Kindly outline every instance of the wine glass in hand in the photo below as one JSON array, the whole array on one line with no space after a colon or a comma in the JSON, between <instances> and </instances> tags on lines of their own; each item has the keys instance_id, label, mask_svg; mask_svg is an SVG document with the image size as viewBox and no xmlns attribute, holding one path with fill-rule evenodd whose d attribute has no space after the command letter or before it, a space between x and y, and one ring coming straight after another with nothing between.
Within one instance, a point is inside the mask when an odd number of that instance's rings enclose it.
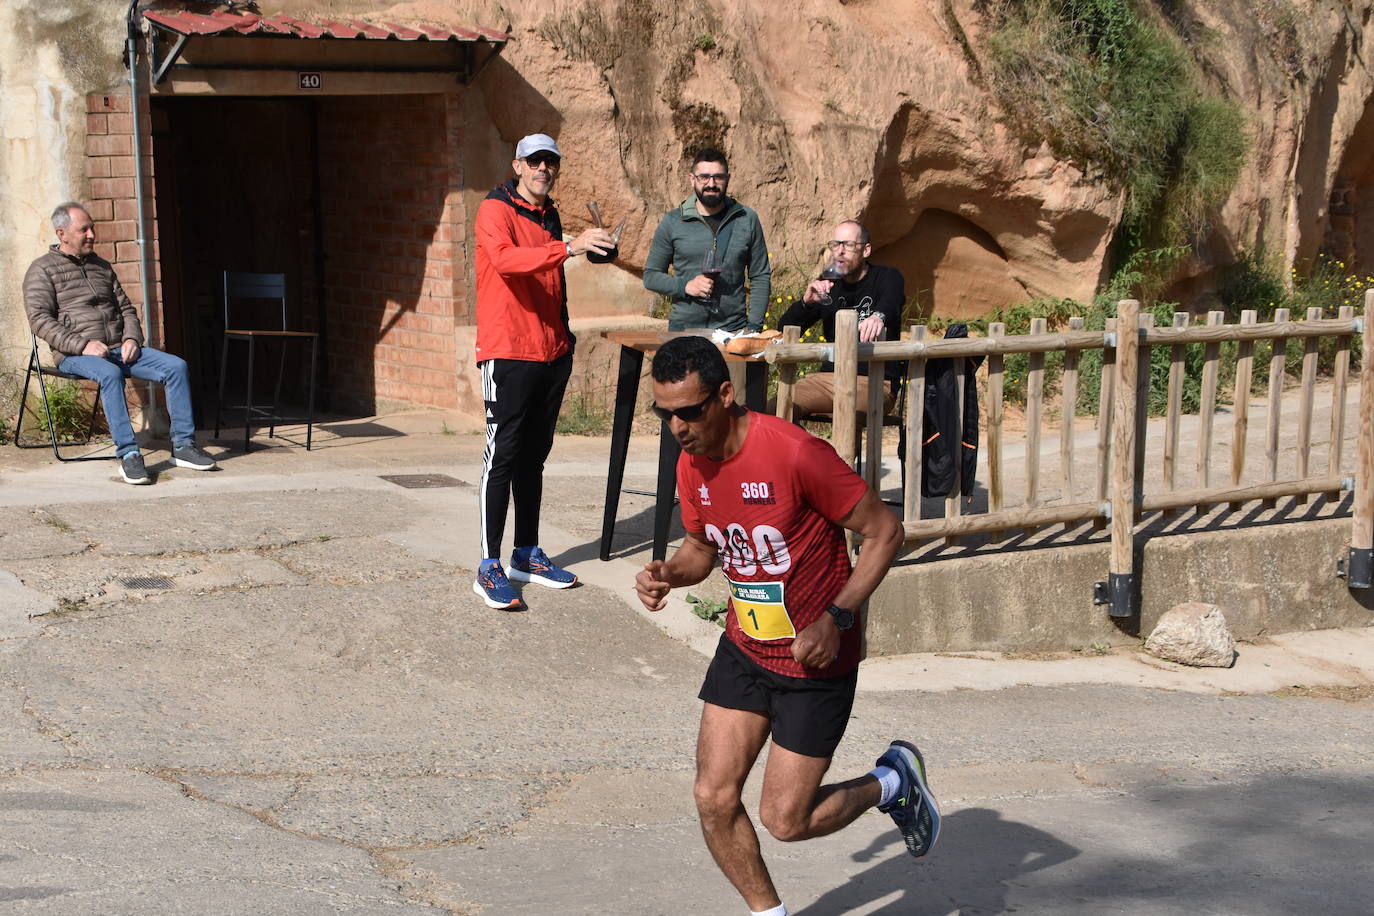
<instances>
[{"instance_id":1,"label":"wine glass in hand","mask_svg":"<svg viewBox=\"0 0 1374 916\"><path fill-rule=\"evenodd\" d=\"M832 258L828 263L819 276L819 280L831 283L833 289L833 283L843 278L844 273L836 261ZM821 293L821 304L831 305L832 299L829 292Z\"/></svg>"},{"instance_id":2,"label":"wine glass in hand","mask_svg":"<svg viewBox=\"0 0 1374 916\"><path fill-rule=\"evenodd\" d=\"M700 274L710 280L712 284L711 291L707 298L713 299L718 298L719 293L716 285L722 273L723 266L715 248L706 249L703 259Z\"/></svg>"},{"instance_id":3,"label":"wine glass in hand","mask_svg":"<svg viewBox=\"0 0 1374 916\"><path fill-rule=\"evenodd\" d=\"M614 242L613 246L603 252L599 252L593 249L587 253L587 260L591 263L610 263L618 257L618 244L626 220L622 220L620 224L614 232L610 234ZM592 200L586 204L596 228L601 229L605 228L602 215L596 202Z\"/></svg>"}]
</instances>

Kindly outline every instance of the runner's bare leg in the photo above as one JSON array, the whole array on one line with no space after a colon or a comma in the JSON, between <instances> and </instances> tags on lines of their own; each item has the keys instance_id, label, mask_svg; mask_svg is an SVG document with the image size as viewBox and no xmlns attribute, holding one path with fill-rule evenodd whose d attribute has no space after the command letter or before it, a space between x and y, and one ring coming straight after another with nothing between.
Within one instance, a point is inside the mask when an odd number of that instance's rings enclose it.
<instances>
[{"instance_id":1,"label":"runner's bare leg","mask_svg":"<svg viewBox=\"0 0 1374 916\"><path fill-rule=\"evenodd\" d=\"M765 774L759 818L772 836L782 841L798 841L831 834L847 826L880 801L881 789L878 779L868 774L840 783L819 785L830 765L831 759L805 756L780 747L775 742L770 749Z\"/></svg>"},{"instance_id":2,"label":"runner's bare leg","mask_svg":"<svg viewBox=\"0 0 1374 916\"><path fill-rule=\"evenodd\" d=\"M757 712L730 709L704 703L697 747L697 771L694 793L705 841L718 866L754 912L776 908L781 902L761 855L757 833L741 801L743 786L769 734L770 723L766 716Z\"/></svg>"}]
</instances>

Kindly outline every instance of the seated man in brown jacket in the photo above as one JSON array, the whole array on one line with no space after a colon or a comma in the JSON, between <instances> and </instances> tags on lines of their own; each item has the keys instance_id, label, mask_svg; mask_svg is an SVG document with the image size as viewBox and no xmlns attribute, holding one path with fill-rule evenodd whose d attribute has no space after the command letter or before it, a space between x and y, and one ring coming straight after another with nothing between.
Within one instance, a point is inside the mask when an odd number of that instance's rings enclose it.
<instances>
[{"instance_id":1,"label":"seated man in brown jacket","mask_svg":"<svg viewBox=\"0 0 1374 916\"><path fill-rule=\"evenodd\" d=\"M51 218L59 242L33 262L26 273L23 286L27 316L34 334L50 346L58 369L99 382L102 404L120 462L122 479L131 484L146 484L150 482L133 430L124 393L124 380L130 376L163 384L171 423L172 456L175 466L207 471L217 468L215 460L196 447L187 365L182 358L143 346L143 333L137 312L120 285L111 264L94 253L95 233L91 216L80 203L66 202L56 207Z\"/></svg>"}]
</instances>

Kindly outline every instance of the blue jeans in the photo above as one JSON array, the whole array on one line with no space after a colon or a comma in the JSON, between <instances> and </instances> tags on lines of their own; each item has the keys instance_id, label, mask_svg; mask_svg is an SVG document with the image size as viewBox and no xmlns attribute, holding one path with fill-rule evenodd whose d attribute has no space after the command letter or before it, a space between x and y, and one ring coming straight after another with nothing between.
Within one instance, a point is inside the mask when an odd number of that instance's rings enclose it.
<instances>
[{"instance_id":1,"label":"blue jeans","mask_svg":"<svg viewBox=\"0 0 1374 916\"><path fill-rule=\"evenodd\" d=\"M58 364L59 370L96 381L99 385L102 405L119 458L139 450L132 426L125 396L124 380L130 377L158 382L163 385L171 424L171 437L174 447L193 444L195 433L187 364L182 358L147 347L141 348L135 361L131 365L123 362L119 349L115 347L104 357L78 355L64 357Z\"/></svg>"}]
</instances>

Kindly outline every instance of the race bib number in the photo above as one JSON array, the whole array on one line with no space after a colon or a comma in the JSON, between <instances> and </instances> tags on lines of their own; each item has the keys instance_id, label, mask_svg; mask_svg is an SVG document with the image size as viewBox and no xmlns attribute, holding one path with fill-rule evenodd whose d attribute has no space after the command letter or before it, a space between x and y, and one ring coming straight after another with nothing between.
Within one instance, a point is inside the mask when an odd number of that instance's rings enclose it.
<instances>
[{"instance_id":1,"label":"race bib number","mask_svg":"<svg viewBox=\"0 0 1374 916\"><path fill-rule=\"evenodd\" d=\"M769 641L796 637L796 631L784 602L784 585L780 582L748 583L736 582L727 578L738 623L742 631L751 638L762 641Z\"/></svg>"}]
</instances>

